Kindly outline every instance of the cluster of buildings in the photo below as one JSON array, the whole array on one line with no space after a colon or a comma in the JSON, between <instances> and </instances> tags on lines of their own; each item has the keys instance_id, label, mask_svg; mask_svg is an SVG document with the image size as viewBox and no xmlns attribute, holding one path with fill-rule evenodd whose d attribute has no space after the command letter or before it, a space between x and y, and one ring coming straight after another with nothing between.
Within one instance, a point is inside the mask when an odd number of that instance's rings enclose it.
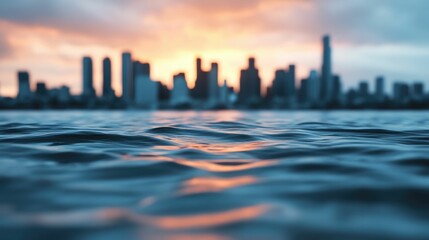
<instances>
[{"instance_id":1,"label":"cluster of buildings","mask_svg":"<svg viewBox=\"0 0 429 240\"><path fill-rule=\"evenodd\" d=\"M240 71L239 89L234 89L227 85L226 80L219 84L219 63L213 62L208 70L202 69L202 59L196 59L196 78L194 88L189 88L185 73L179 73L173 76L173 86L170 90L166 85L152 78L150 64L138 61L133 58L131 53L126 52L122 54L122 93L116 93L112 87L112 64L109 58L103 59L103 81L102 94L98 97L94 87L93 74L93 60L89 57L84 57L82 61L82 93L78 95L71 95L67 86L49 90L43 82L36 83L35 90L31 88L29 72L23 71L18 72L18 93L16 98L0 98L0 109L27 108L39 109L60 108L68 109L79 108L123 109L128 108L155 109L326 109L410 109L429 108L429 95L426 93L422 82L409 83L403 82L395 82L390 94L387 94L385 79L381 76L374 79L374 87L375 91L371 92L369 81L363 81L355 88L343 92L341 77L332 71L332 50L329 36L324 36L323 41L323 51L321 71L312 70L305 79L297 81L295 65L290 65L286 68L277 70L272 84L263 90L255 58L248 58L248 66Z\"/></svg>"}]
</instances>

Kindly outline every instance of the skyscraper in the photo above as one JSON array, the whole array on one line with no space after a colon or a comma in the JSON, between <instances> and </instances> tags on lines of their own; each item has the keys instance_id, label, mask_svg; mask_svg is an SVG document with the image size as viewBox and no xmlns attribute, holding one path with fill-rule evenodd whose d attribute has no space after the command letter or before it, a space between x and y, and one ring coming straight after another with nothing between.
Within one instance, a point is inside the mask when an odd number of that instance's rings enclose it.
<instances>
[{"instance_id":1,"label":"skyscraper","mask_svg":"<svg viewBox=\"0 0 429 240\"><path fill-rule=\"evenodd\" d=\"M210 104L217 104L219 99L219 88L218 81L219 77L218 70L218 63L212 63L211 65L211 69L208 76L208 95Z\"/></svg>"},{"instance_id":2,"label":"skyscraper","mask_svg":"<svg viewBox=\"0 0 429 240\"><path fill-rule=\"evenodd\" d=\"M341 77L338 75L333 75L332 80L333 78L333 83L332 94L331 101L335 102L336 103L340 103L341 99L342 85L341 81Z\"/></svg>"},{"instance_id":3,"label":"skyscraper","mask_svg":"<svg viewBox=\"0 0 429 240\"><path fill-rule=\"evenodd\" d=\"M38 82L36 85L36 90L35 92L38 97L42 97L47 96L48 92L46 85L44 82Z\"/></svg>"},{"instance_id":4,"label":"skyscraper","mask_svg":"<svg viewBox=\"0 0 429 240\"><path fill-rule=\"evenodd\" d=\"M30 80L30 76L28 72L26 71L21 71L19 72L18 73L18 94L17 98L21 101L28 101L31 96Z\"/></svg>"},{"instance_id":5,"label":"skyscraper","mask_svg":"<svg viewBox=\"0 0 429 240\"><path fill-rule=\"evenodd\" d=\"M281 99L285 98L286 94L286 89L287 89L286 85L287 79L287 71L282 69L278 69L280 70L276 70L272 88L271 91L272 94L275 99Z\"/></svg>"},{"instance_id":6,"label":"skyscraper","mask_svg":"<svg viewBox=\"0 0 429 240\"><path fill-rule=\"evenodd\" d=\"M364 81L361 81L359 84L359 89L358 91L359 97L365 101L367 101L369 96L369 87L368 82Z\"/></svg>"},{"instance_id":7,"label":"skyscraper","mask_svg":"<svg viewBox=\"0 0 429 240\"><path fill-rule=\"evenodd\" d=\"M138 75L136 79L135 80L135 102L136 106L144 108L148 108L152 109L157 107L158 103L158 83L154 81L152 81L148 75Z\"/></svg>"},{"instance_id":8,"label":"skyscraper","mask_svg":"<svg viewBox=\"0 0 429 240\"><path fill-rule=\"evenodd\" d=\"M112 77L111 62L110 58L107 57L103 59L103 97L108 98L112 97L113 96L112 81Z\"/></svg>"},{"instance_id":9,"label":"skyscraper","mask_svg":"<svg viewBox=\"0 0 429 240\"><path fill-rule=\"evenodd\" d=\"M286 90L286 95L288 102L293 101L296 96L296 66L294 65L290 65L287 73Z\"/></svg>"},{"instance_id":10,"label":"skyscraper","mask_svg":"<svg viewBox=\"0 0 429 240\"><path fill-rule=\"evenodd\" d=\"M411 94L413 99L417 100L421 100L424 96L424 84L420 82L416 82L412 84L412 90Z\"/></svg>"},{"instance_id":11,"label":"skyscraper","mask_svg":"<svg viewBox=\"0 0 429 240\"><path fill-rule=\"evenodd\" d=\"M230 91L226 80L224 80L224 82L222 86L220 87L219 94L219 101L221 105L228 106L229 102L229 93Z\"/></svg>"},{"instance_id":12,"label":"skyscraper","mask_svg":"<svg viewBox=\"0 0 429 240\"><path fill-rule=\"evenodd\" d=\"M395 82L393 86L393 98L396 103L401 104L408 102L410 98L410 88L408 84L401 82Z\"/></svg>"},{"instance_id":13,"label":"skyscraper","mask_svg":"<svg viewBox=\"0 0 429 240\"><path fill-rule=\"evenodd\" d=\"M171 103L173 106L177 106L186 104L190 104L189 91L184 73L179 73L173 77L173 87L171 95Z\"/></svg>"},{"instance_id":14,"label":"skyscraper","mask_svg":"<svg viewBox=\"0 0 429 240\"><path fill-rule=\"evenodd\" d=\"M122 55L122 99L128 104L132 104L133 102L132 100L133 82L132 58L131 53L125 51Z\"/></svg>"},{"instance_id":15,"label":"skyscraper","mask_svg":"<svg viewBox=\"0 0 429 240\"><path fill-rule=\"evenodd\" d=\"M323 39L323 57L322 62L321 77L320 81L321 85L320 84L321 89L320 96L321 100L325 102L325 103L331 101L332 94L333 90L332 66L331 52L330 37L328 36L324 36Z\"/></svg>"},{"instance_id":16,"label":"skyscraper","mask_svg":"<svg viewBox=\"0 0 429 240\"><path fill-rule=\"evenodd\" d=\"M380 76L376 78L375 95L375 99L378 101L383 101L385 97L384 82L384 77Z\"/></svg>"},{"instance_id":17,"label":"skyscraper","mask_svg":"<svg viewBox=\"0 0 429 240\"><path fill-rule=\"evenodd\" d=\"M89 57L84 57L83 60L83 96L88 97L95 97L95 90L93 86L93 63L91 58Z\"/></svg>"},{"instance_id":18,"label":"skyscraper","mask_svg":"<svg viewBox=\"0 0 429 240\"><path fill-rule=\"evenodd\" d=\"M261 80L259 76L259 70L255 66L255 58L249 58L248 63L248 68L241 70L240 77L240 83L239 102L244 105L253 104L259 103L261 98Z\"/></svg>"},{"instance_id":19,"label":"skyscraper","mask_svg":"<svg viewBox=\"0 0 429 240\"><path fill-rule=\"evenodd\" d=\"M209 72L203 71L202 68L202 62L201 58L197 58L196 63L196 73L197 77L195 82L195 86L193 90L193 97L196 99L202 100L206 100L208 99L209 85L209 79L208 81L209 76Z\"/></svg>"},{"instance_id":20,"label":"skyscraper","mask_svg":"<svg viewBox=\"0 0 429 240\"><path fill-rule=\"evenodd\" d=\"M320 83L317 71L315 70L311 70L308 79L307 87L308 91L308 101L312 104L318 103L319 100L320 102Z\"/></svg>"},{"instance_id":21,"label":"skyscraper","mask_svg":"<svg viewBox=\"0 0 429 240\"><path fill-rule=\"evenodd\" d=\"M131 91L131 95L130 97L132 101L135 101L136 97L136 92L135 88L136 80L139 76L143 76L151 78L150 77L150 64L148 63L142 63L139 61L133 61L132 65L132 79L130 85Z\"/></svg>"}]
</instances>

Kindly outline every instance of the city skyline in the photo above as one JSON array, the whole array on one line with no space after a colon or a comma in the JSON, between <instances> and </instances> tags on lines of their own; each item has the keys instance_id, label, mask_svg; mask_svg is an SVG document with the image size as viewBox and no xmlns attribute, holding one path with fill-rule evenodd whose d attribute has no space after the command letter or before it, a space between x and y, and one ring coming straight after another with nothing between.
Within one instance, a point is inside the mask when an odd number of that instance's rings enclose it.
<instances>
[{"instance_id":1,"label":"city skyline","mask_svg":"<svg viewBox=\"0 0 429 240\"><path fill-rule=\"evenodd\" d=\"M191 88L195 82L194 59L199 56L207 62L220 62L219 78L222 83L225 78L236 90L239 84L240 70L246 66L246 60L250 55L258 59L263 88L268 86L274 78L275 70L293 64L297 65L297 80L308 76L309 69L320 69L320 44L313 40L324 34L332 34L335 48L332 54L334 71L341 74L345 87L350 87L381 74L385 76L389 84L396 80L412 82L419 81L428 82L424 63L428 61L429 49L426 43L428 38L422 25L427 17L423 10L428 3L424 1L380 1L376 3L364 1L352 1L345 3L335 0L322 2L310 1L237 1L233 3L206 1L202 5L194 1L160 1L155 4L144 1L120 1L122 12L116 11L119 3L113 1L101 2L41 1L19 1L1 3L0 18L0 95L16 96L15 71L22 69L30 70L35 81L44 80L49 88L68 84L75 95L81 91L80 80L81 56L86 55L92 56L94 68L94 84L100 96L102 83L102 61L107 55L111 58L113 87L116 93L121 93L121 54L124 50L132 52L136 59L152 62L154 79L167 83L171 89L172 76L185 71ZM99 14L97 10L115 17L116 22ZM368 16L363 21L358 13ZM130 17L124 17L124 11ZM175 24L167 19L174 19Z\"/></svg>"},{"instance_id":2,"label":"city skyline","mask_svg":"<svg viewBox=\"0 0 429 240\"><path fill-rule=\"evenodd\" d=\"M195 58L195 69L196 77L194 86L190 87L185 73L181 72L173 76L172 85L170 89L162 82L158 81L151 76L152 68L150 62L142 62L135 58L132 53L127 51L122 53L122 92L116 94L112 86L111 62L109 57L103 58L103 79L102 94L97 95L93 80L94 72L92 58L86 55L82 57L81 65L82 67L81 92L76 95L71 93L69 85L65 85L58 88L48 88L45 82L38 81L35 88L31 89L31 74L27 71L17 71L17 83L19 90L15 99L11 98L0 99L0 109L48 109L52 108L125 109L129 108L152 109L199 109L203 110L218 109L369 109L429 109L429 94L425 90L425 83L416 80L411 84L401 81L396 81L392 84L391 93L387 90L385 77L381 75L375 76L372 84L365 80L361 81L352 88L344 88L342 76L334 71L332 60L333 48L330 35L326 35L321 38L321 66L319 70L311 70L306 78L298 79L296 73L297 65L291 64L285 68L280 68L275 71L275 77L267 87L263 86L256 58L249 56L247 66L240 70L239 89L229 86L226 80L220 85L218 62L210 62L210 69L203 68L203 58Z\"/></svg>"}]
</instances>

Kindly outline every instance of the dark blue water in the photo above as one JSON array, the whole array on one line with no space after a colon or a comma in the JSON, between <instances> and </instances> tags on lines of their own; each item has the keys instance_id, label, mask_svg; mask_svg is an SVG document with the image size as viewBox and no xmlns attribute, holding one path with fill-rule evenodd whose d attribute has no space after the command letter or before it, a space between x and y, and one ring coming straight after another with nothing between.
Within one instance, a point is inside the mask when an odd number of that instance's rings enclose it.
<instances>
[{"instance_id":1,"label":"dark blue water","mask_svg":"<svg viewBox=\"0 0 429 240\"><path fill-rule=\"evenodd\" d=\"M83 239L87 240L110 239L333 239L429 239L429 112L186 112L59 112L0 112L0 239Z\"/></svg>"}]
</instances>

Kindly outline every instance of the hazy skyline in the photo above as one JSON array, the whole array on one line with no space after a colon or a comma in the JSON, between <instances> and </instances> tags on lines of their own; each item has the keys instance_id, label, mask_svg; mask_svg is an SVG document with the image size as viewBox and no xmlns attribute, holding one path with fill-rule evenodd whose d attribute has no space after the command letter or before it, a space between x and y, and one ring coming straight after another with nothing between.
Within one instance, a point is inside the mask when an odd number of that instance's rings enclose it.
<instances>
[{"instance_id":1,"label":"hazy skyline","mask_svg":"<svg viewBox=\"0 0 429 240\"><path fill-rule=\"evenodd\" d=\"M171 86L173 75L184 70L190 87L195 83L195 57L203 57L203 67L208 68L211 61L219 61L220 81L226 78L233 87L238 87L239 70L246 66L248 56L256 57L264 88L273 80L275 68L285 68L290 64L297 64L298 80L307 75L310 69L321 70L321 36L329 33L332 37L334 73L340 73L347 88L362 80L372 80L379 74L385 75L389 82L396 80L410 81L421 80L428 82L429 75L426 64L429 60L429 34L425 25L429 18L426 12L429 2L422 0L403 1L399 0L351 0L347 1L335 0L238 0L234 1L218 0L185 0L181 1L165 0L152 1L140 0L117 1L111 0L77 1L31 0L0 2L0 94L12 96L16 95L16 71L23 69L30 71L33 86L39 80L46 81L50 88L65 84L71 86L73 93L79 93L82 87L81 60L84 55L92 55L94 63L94 81L97 93L101 94L102 70L102 59L106 56L111 56L113 72L113 86L117 94L121 92L121 52L127 50L132 52L134 58L151 63L154 78Z\"/></svg>"}]
</instances>

